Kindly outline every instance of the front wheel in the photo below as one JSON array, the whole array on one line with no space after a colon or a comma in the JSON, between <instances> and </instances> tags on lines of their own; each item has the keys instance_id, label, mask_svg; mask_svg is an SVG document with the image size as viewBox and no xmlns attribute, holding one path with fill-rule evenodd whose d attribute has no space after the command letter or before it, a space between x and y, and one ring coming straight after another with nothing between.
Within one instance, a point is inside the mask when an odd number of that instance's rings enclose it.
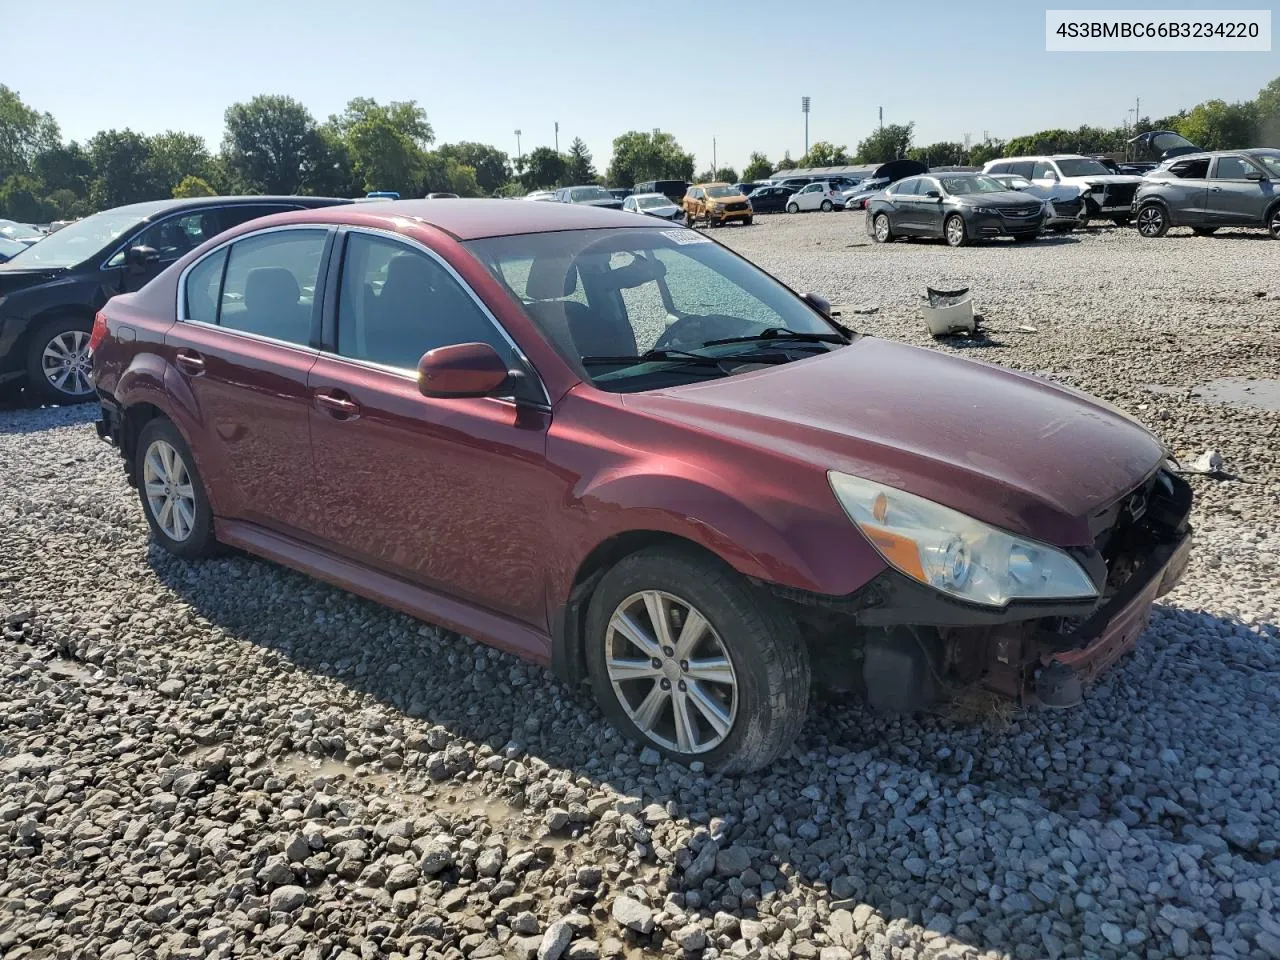
<instances>
[{"instance_id":1,"label":"front wheel","mask_svg":"<svg viewBox=\"0 0 1280 960\"><path fill-rule=\"evenodd\" d=\"M1280 205L1278 205L1270 211L1268 222L1268 232L1272 239L1276 240L1280 240Z\"/></svg>"},{"instance_id":2,"label":"front wheel","mask_svg":"<svg viewBox=\"0 0 1280 960\"><path fill-rule=\"evenodd\" d=\"M751 226L753 223L753 216L749 216L744 218L742 222L744 226Z\"/></svg>"},{"instance_id":3,"label":"front wheel","mask_svg":"<svg viewBox=\"0 0 1280 960\"><path fill-rule=\"evenodd\" d=\"M807 710L810 676L807 650L793 621L786 617L773 599L754 590L743 578L714 559L684 549L652 548L624 558L603 577L590 602L586 633L588 669L594 693L608 719L627 736L683 764L698 760L710 768L731 774L759 770L781 755L799 734Z\"/></svg>"},{"instance_id":4,"label":"front wheel","mask_svg":"<svg viewBox=\"0 0 1280 960\"><path fill-rule=\"evenodd\" d=\"M211 507L193 456L184 439L173 423L161 416L147 422L138 437L135 455L135 473L144 513L157 543L170 553L185 559L195 559L212 554L216 548Z\"/></svg>"},{"instance_id":5,"label":"front wheel","mask_svg":"<svg viewBox=\"0 0 1280 960\"><path fill-rule=\"evenodd\" d=\"M64 317L51 320L40 326L33 334L28 346L26 362L26 373L29 390L42 402L64 404L80 403L93 398L94 390L90 377L92 365L89 347L91 322L77 317Z\"/></svg>"},{"instance_id":6,"label":"front wheel","mask_svg":"<svg viewBox=\"0 0 1280 960\"><path fill-rule=\"evenodd\" d=\"M787 213L795 214L799 212L799 208L797 204L793 202L787 204L786 209Z\"/></svg>"},{"instance_id":7,"label":"front wheel","mask_svg":"<svg viewBox=\"0 0 1280 960\"><path fill-rule=\"evenodd\" d=\"M947 244L953 247L959 247L965 245L967 241L967 232L963 217L958 214L951 214L944 223L944 234Z\"/></svg>"},{"instance_id":8,"label":"front wheel","mask_svg":"<svg viewBox=\"0 0 1280 960\"><path fill-rule=\"evenodd\" d=\"M822 212L831 212L833 209L833 203L829 200L823 200L820 208Z\"/></svg>"},{"instance_id":9,"label":"front wheel","mask_svg":"<svg viewBox=\"0 0 1280 960\"><path fill-rule=\"evenodd\" d=\"M1158 238L1164 236L1169 227L1168 218L1162 206L1157 203L1151 203L1141 208L1137 215L1137 228L1140 235L1145 238Z\"/></svg>"},{"instance_id":10,"label":"front wheel","mask_svg":"<svg viewBox=\"0 0 1280 960\"><path fill-rule=\"evenodd\" d=\"M1074 228L1070 225L1056 225L1051 227L1052 231L1059 234L1069 234Z\"/></svg>"}]
</instances>

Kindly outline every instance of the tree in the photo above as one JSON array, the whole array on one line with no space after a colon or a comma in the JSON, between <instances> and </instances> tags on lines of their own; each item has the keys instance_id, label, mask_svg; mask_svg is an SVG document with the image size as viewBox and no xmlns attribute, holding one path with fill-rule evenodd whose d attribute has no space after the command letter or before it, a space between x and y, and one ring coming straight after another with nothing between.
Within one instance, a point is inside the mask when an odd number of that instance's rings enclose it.
<instances>
[{"instance_id":1,"label":"tree","mask_svg":"<svg viewBox=\"0 0 1280 960\"><path fill-rule=\"evenodd\" d=\"M1254 111L1257 128L1256 140L1260 145L1270 147L1280 147L1280 77L1277 77L1261 90L1254 102Z\"/></svg>"},{"instance_id":2,"label":"tree","mask_svg":"<svg viewBox=\"0 0 1280 960\"><path fill-rule=\"evenodd\" d=\"M914 123L902 124L891 124L879 129L858 144L857 153L857 162L866 164L875 163L883 163L903 157L911 145Z\"/></svg>"},{"instance_id":3,"label":"tree","mask_svg":"<svg viewBox=\"0 0 1280 960\"><path fill-rule=\"evenodd\" d=\"M53 207L40 197L41 186L37 180L28 174L18 173L6 178L0 185L0 217L27 222L46 222L53 219Z\"/></svg>"},{"instance_id":4,"label":"tree","mask_svg":"<svg viewBox=\"0 0 1280 960\"><path fill-rule=\"evenodd\" d=\"M564 155L547 146L539 146L524 156L525 168L520 178L522 183L527 190L545 189L563 185L567 178L567 164Z\"/></svg>"},{"instance_id":5,"label":"tree","mask_svg":"<svg viewBox=\"0 0 1280 960\"><path fill-rule=\"evenodd\" d=\"M736 169L726 166L720 168L715 171L715 179L723 182L732 183L738 182L738 175Z\"/></svg>"},{"instance_id":6,"label":"tree","mask_svg":"<svg viewBox=\"0 0 1280 960\"><path fill-rule=\"evenodd\" d=\"M1179 125L1178 132L1194 144L1206 150L1229 150L1255 145L1258 129L1258 125L1253 102L1229 104L1219 98L1196 105Z\"/></svg>"},{"instance_id":7,"label":"tree","mask_svg":"<svg viewBox=\"0 0 1280 960\"><path fill-rule=\"evenodd\" d=\"M967 161L965 149L962 143L954 142L939 142L922 147L911 147L906 154L908 158L922 162L929 166L954 165L963 165Z\"/></svg>"},{"instance_id":8,"label":"tree","mask_svg":"<svg viewBox=\"0 0 1280 960\"><path fill-rule=\"evenodd\" d=\"M785 171L797 168L797 163L790 158L789 150L786 150L784 155L777 168L777 171Z\"/></svg>"},{"instance_id":9,"label":"tree","mask_svg":"<svg viewBox=\"0 0 1280 960\"><path fill-rule=\"evenodd\" d=\"M148 147L150 154L149 166L152 178L164 195L175 195L174 190L186 177L195 177L206 181L212 174L212 159L204 139L196 135L174 131L167 131L149 138Z\"/></svg>"},{"instance_id":10,"label":"tree","mask_svg":"<svg viewBox=\"0 0 1280 960\"><path fill-rule=\"evenodd\" d=\"M182 179L180 183L172 189L173 198L186 198L210 196L215 196L216 192L208 182L199 176L189 175Z\"/></svg>"},{"instance_id":11,"label":"tree","mask_svg":"<svg viewBox=\"0 0 1280 960\"><path fill-rule=\"evenodd\" d=\"M847 148L842 145L838 147L827 141L818 141L811 145L809 152L796 163L801 167L819 167L845 165L851 162L847 154Z\"/></svg>"},{"instance_id":12,"label":"tree","mask_svg":"<svg viewBox=\"0 0 1280 960\"><path fill-rule=\"evenodd\" d=\"M233 103L225 113L226 129L222 146L225 164L232 188L239 191L278 194L296 194L311 186L316 179L320 165L328 159L328 151L311 114L295 99L281 95L260 95L245 103Z\"/></svg>"},{"instance_id":13,"label":"tree","mask_svg":"<svg viewBox=\"0 0 1280 960\"><path fill-rule=\"evenodd\" d=\"M478 182L474 168L463 164L439 151L430 151L423 154L423 177L420 190L424 194L432 192L451 192L463 197L480 197L484 192Z\"/></svg>"},{"instance_id":14,"label":"tree","mask_svg":"<svg viewBox=\"0 0 1280 960\"><path fill-rule=\"evenodd\" d=\"M972 147L968 155L968 163L977 166L982 166L990 161L1008 155L1004 141L989 139Z\"/></svg>"},{"instance_id":15,"label":"tree","mask_svg":"<svg viewBox=\"0 0 1280 960\"><path fill-rule=\"evenodd\" d=\"M117 131L113 129L100 132L88 141L88 148L94 171L94 176L90 191L90 200L97 210L166 196L169 191L158 184L152 171L150 146L147 138L129 129Z\"/></svg>"},{"instance_id":16,"label":"tree","mask_svg":"<svg viewBox=\"0 0 1280 960\"><path fill-rule=\"evenodd\" d=\"M49 113L41 113L26 105L15 91L0 83L0 182L15 173L28 171L36 155L60 145L61 137L58 125Z\"/></svg>"},{"instance_id":17,"label":"tree","mask_svg":"<svg viewBox=\"0 0 1280 960\"><path fill-rule=\"evenodd\" d=\"M351 99L343 113L330 118L328 125L349 148L355 171L366 191L393 190L408 196L417 190L425 171L424 153L435 137L424 110L413 101L392 102L383 107L370 97Z\"/></svg>"},{"instance_id":18,"label":"tree","mask_svg":"<svg viewBox=\"0 0 1280 960\"><path fill-rule=\"evenodd\" d=\"M594 182L597 175L592 163L592 159L584 141L580 138L575 138L571 144L566 163L566 180L573 184L584 184Z\"/></svg>"},{"instance_id":19,"label":"tree","mask_svg":"<svg viewBox=\"0 0 1280 960\"><path fill-rule=\"evenodd\" d=\"M48 209L49 219L74 219L89 215L93 211L86 194L80 194L70 189L65 188L52 191L45 199Z\"/></svg>"},{"instance_id":20,"label":"tree","mask_svg":"<svg viewBox=\"0 0 1280 960\"><path fill-rule=\"evenodd\" d=\"M454 160L462 165L471 167L475 172L475 178L481 190L487 194L494 194L508 184L512 176L508 154L496 148L485 144L464 141L453 144L443 144L436 150L443 157Z\"/></svg>"},{"instance_id":21,"label":"tree","mask_svg":"<svg viewBox=\"0 0 1280 960\"><path fill-rule=\"evenodd\" d=\"M609 182L624 187L629 187L640 181L656 179L679 179L688 180L693 176L694 164L693 155L684 151L671 134L656 130L652 132L629 131L613 140L613 155L607 174Z\"/></svg>"},{"instance_id":22,"label":"tree","mask_svg":"<svg viewBox=\"0 0 1280 960\"><path fill-rule=\"evenodd\" d=\"M774 169L763 152L751 152L748 163L744 169L742 176L745 181L753 181L769 177Z\"/></svg>"},{"instance_id":23,"label":"tree","mask_svg":"<svg viewBox=\"0 0 1280 960\"><path fill-rule=\"evenodd\" d=\"M32 172L48 192L69 191L79 197L87 197L93 174L93 167L91 157L79 143L73 141L65 146L58 144L35 155L31 165Z\"/></svg>"}]
</instances>

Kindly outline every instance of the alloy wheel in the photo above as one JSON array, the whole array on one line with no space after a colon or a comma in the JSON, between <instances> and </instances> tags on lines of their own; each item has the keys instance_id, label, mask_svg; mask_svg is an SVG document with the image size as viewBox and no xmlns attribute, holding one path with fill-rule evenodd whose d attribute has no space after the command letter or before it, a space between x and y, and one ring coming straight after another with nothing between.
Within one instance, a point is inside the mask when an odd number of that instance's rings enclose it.
<instances>
[{"instance_id":1,"label":"alloy wheel","mask_svg":"<svg viewBox=\"0 0 1280 960\"><path fill-rule=\"evenodd\" d=\"M196 516L196 502L194 486L188 468L179 452L164 439L156 439L148 447L143 464L143 487L149 508L156 523L165 534L176 542L181 543L190 537L194 528Z\"/></svg>"},{"instance_id":2,"label":"alloy wheel","mask_svg":"<svg viewBox=\"0 0 1280 960\"><path fill-rule=\"evenodd\" d=\"M739 702L738 680L726 646L706 618L690 603L665 591L647 590L630 595L617 606L609 622L605 639L605 669L619 703L644 737L665 748L683 754L703 754L721 744L733 729Z\"/></svg>"},{"instance_id":3,"label":"alloy wheel","mask_svg":"<svg viewBox=\"0 0 1280 960\"><path fill-rule=\"evenodd\" d=\"M1139 214L1139 232L1145 237L1154 237L1158 236L1163 225L1163 214L1158 206L1152 205L1142 209Z\"/></svg>"},{"instance_id":4,"label":"alloy wheel","mask_svg":"<svg viewBox=\"0 0 1280 960\"><path fill-rule=\"evenodd\" d=\"M90 334L80 330L67 330L56 335L47 343L41 357L41 369L50 386L59 393L71 397L82 397L93 391L90 376L92 362L89 347Z\"/></svg>"},{"instance_id":5,"label":"alloy wheel","mask_svg":"<svg viewBox=\"0 0 1280 960\"><path fill-rule=\"evenodd\" d=\"M886 214L878 214L874 220L874 227L876 239L880 242L887 242L889 235L889 222Z\"/></svg>"},{"instance_id":6,"label":"alloy wheel","mask_svg":"<svg viewBox=\"0 0 1280 960\"><path fill-rule=\"evenodd\" d=\"M946 222L946 238L949 244L953 246L958 246L964 241L964 224L962 219L958 216L953 216Z\"/></svg>"},{"instance_id":7,"label":"alloy wheel","mask_svg":"<svg viewBox=\"0 0 1280 960\"><path fill-rule=\"evenodd\" d=\"M1269 225L1269 231L1273 239L1280 240L1280 206L1273 213Z\"/></svg>"}]
</instances>

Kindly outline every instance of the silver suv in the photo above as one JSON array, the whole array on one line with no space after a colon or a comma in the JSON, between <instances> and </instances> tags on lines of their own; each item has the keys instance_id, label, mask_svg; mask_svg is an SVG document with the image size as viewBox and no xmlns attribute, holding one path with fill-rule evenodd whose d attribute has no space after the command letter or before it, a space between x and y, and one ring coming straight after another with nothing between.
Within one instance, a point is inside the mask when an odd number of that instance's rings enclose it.
<instances>
[{"instance_id":1,"label":"silver suv","mask_svg":"<svg viewBox=\"0 0 1280 960\"><path fill-rule=\"evenodd\" d=\"M1196 234L1207 235L1224 226L1265 227L1273 239L1280 239L1280 149L1248 149L1177 156L1148 174L1135 196L1134 207L1138 230L1143 237L1154 238L1163 236L1171 226L1189 226Z\"/></svg>"}]
</instances>

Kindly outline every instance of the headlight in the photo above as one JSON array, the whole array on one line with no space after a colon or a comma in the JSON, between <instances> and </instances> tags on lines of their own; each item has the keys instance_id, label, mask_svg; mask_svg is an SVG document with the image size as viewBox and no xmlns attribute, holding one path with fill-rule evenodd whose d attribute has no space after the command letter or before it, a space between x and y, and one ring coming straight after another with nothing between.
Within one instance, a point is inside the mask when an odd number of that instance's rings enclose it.
<instances>
[{"instance_id":1,"label":"headlight","mask_svg":"<svg viewBox=\"0 0 1280 960\"><path fill-rule=\"evenodd\" d=\"M1000 211L999 208L980 206L975 206L971 208L974 213L990 215L999 215Z\"/></svg>"},{"instance_id":2,"label":"headlight","mask_svg":"<svg viewBox=\"0 0 1280 960\"><path fill-rule=\"evenodd\" d=\"M828 476L833 490L848 516L889 564L908 577L954 597L984 606L1003 607L1012 600L1093 599L1098 595L1093 582L1077 562L1058 548L1011 534L926 499L848 474L831 471Z\"/></svg>"}]
</instances>

